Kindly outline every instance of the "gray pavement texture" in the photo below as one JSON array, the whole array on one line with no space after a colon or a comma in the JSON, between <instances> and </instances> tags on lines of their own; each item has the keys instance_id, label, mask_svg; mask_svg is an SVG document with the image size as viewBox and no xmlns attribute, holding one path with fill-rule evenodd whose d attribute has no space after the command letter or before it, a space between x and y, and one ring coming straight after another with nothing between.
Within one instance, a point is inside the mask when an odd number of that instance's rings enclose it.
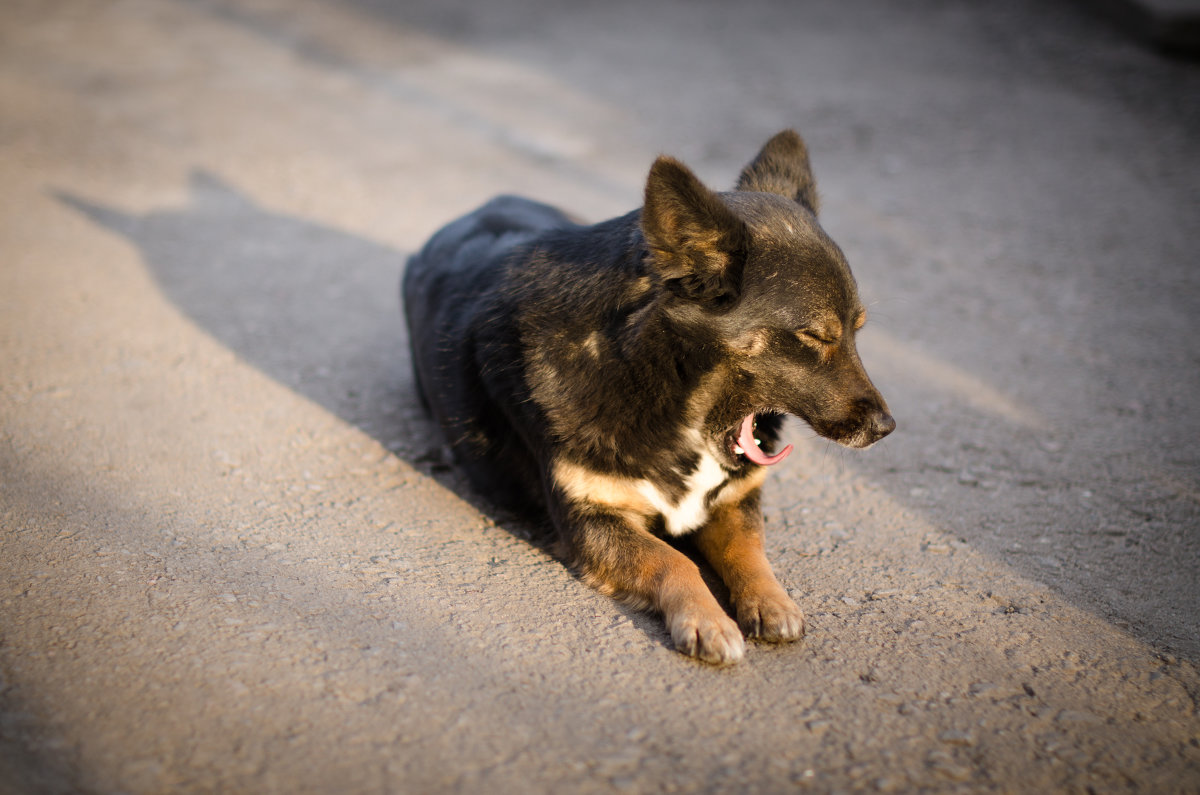
<instances>
[{"instance_id":1,"label":"gray pavement texture","mask_svg":"<svg viewBox=\"0 0 1200 795\"><path fill-rule=\"evenodd\" d=\"M9 0L0 7L0 785L4 793L840 792L1200 792L1200 262L1200 69L1151 53L1079 4L1048 2L600 2L416 0ZM787 431L798 450L765 487L769 557L811 622L802 644L752 646L740 666L713 669L675 653L660 622L592 592L548 554L535 529L489 511L446 465L413 391L396 291L404 258L441 224L501 191L528 194L598 221L637 206L648 164L659 151L682 157L715 187L727 186L768 135L791 125L807 136L823 197L825 226L846 250L872 314L859 349L901 424L894 436L864 454L834 449L796 422Z\"/></svg>"}]
</instances>

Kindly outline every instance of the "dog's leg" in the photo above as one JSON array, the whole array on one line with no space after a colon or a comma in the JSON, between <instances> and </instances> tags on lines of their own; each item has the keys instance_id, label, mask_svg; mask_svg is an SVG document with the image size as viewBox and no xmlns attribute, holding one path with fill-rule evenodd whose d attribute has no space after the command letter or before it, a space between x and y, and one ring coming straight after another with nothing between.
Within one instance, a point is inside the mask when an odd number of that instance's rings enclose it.
<instances>
[{"instance_id":1,"label":"dog's leg","mask_svg":"<svg viewBox=\"0 0 1200 795\"><path fill-rule=\"evenodd\" d=\"M601 591L641 607L653 607L663 615L675 646L681 652L715 664L728 664L741 660L745 649L742 634L705 585L695 563L660 539L621 516L602 510L574 511L568 521L572 561L586 581Z\"/></svg>"},{"instance_id":2,"label":"dog's leg","mask_svg":"<svg viewBox=\"0 0 1200 795\"><path fill-rule=\"evenodd\" d=\"M764 553L763 540L763 525L758 493L756 489L740 502L718 506L707 524L696 533L695 538L698 547L729 588L740 626L747 636L769 641L789 641L801 638L805 631L805 616L777 580Z\"/></svg>"}]
</instances>

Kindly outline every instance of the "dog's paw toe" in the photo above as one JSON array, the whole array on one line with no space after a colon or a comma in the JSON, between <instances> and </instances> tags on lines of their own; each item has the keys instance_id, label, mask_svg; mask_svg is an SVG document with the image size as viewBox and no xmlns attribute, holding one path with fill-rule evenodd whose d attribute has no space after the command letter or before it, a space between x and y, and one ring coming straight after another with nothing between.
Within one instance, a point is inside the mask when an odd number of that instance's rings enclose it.
<instances>
[{"instance_id":1,"label":"dog's paw toe","mask_svg":"<svg viewBox=\"0 0 1200 795\"><path fill-rule=\"evenodd\" d=\"M744 598L738 602L738 623L748 637L771 642L785 642L800 639L805 634L806 626L804 614L801 610L785 593Z\"/></svg>"},{"instance_id":2,"label":"dog's paw toe","mask_svg":"<svg viewBox=\"0 0 1200 795\"><path fill-rule=\"evenodd\" d=\"M745 654L745 643L741 632L736 624L725 615L711 617L684 616L673 622L671 628L672 639L678 651L715 665L726 665L738 662Z\"/></svg>"}]
</instances>

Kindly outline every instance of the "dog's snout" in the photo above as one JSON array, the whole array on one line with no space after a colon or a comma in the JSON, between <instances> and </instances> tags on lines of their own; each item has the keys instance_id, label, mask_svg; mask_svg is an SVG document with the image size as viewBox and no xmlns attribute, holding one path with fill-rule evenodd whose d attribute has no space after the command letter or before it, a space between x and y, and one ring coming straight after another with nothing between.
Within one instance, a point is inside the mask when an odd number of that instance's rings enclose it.
<instances>
[{"instance_id":1,"label":"dog's snout","mask_svg":"<svg viewBox=\"0 0 1200 795\"><path fill-rule=\"evenodd\" d=\"M897 424L881 397L876 393L857 398L843 409L844 413L837 419L832 422L823 422L819 419L806 417L814 429L823 436L845 446L859 449L869 447L892 432Z\"/></svg>"},{"instance_id":2,"label":"dog's snout","mask_svg":"<svg viewBox=\"0 0 1200 795\"><path fill-rule=\"evenodd\" d=\"M876 393L859 398L856 402L858 421L857 437L855 446L867 447L877 442L892 432L897 425L882 397Z\"/></svg>"}]
</instances>

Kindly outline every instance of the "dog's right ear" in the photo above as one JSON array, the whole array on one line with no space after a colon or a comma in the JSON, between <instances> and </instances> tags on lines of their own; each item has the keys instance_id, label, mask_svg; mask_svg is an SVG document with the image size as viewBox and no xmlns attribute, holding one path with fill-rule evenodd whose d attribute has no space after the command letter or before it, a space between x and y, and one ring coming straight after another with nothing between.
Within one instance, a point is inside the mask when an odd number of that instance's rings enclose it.
<instances>
[{"instance_id":1,"label":"dog's right ear","mask_svg":"<svg viewBox=\"0 0 1200 795\"><path fill-rule=\"evenodd\" d=\"M701 302L724 303L736 298L740 290L749 234L745 225L716 194L709 190L685 165L664 155L655 161L648 176L641 222L651 264L662 277L668 290L682 297Z\"/></svg>"},{"instance_id":2,"label":"dog's right ear","mask_svg":"<svg viewBox=\"0 0 1200 795\"><path fill-rule=\"evenodd\" d=\"M794 130L788 129L777 134L767 142L753 161L742 171L736 186L736 190L775 193L794 200L814 214L818 213L819 201L806 147L801 137Z\"/></svg>"}]
</instances>

